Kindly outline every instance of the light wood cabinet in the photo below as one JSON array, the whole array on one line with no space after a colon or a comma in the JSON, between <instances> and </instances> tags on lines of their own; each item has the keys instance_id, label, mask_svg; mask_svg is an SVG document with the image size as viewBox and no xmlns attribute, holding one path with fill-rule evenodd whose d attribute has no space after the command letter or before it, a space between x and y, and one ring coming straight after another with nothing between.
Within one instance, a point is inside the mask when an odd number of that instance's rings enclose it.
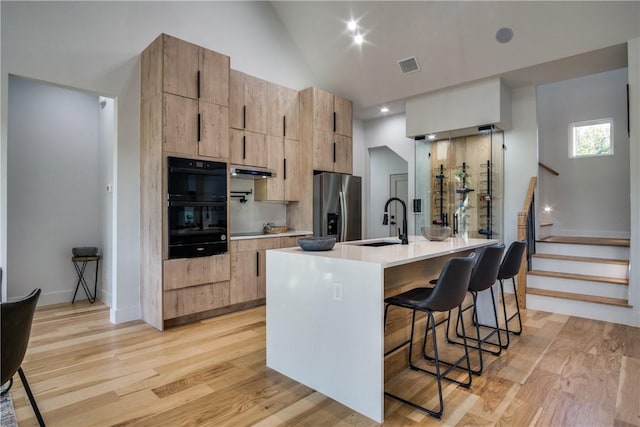
<instances>
[{"instance_id":1,"label":"light wood cabinet","mask_svg":"<svg viewBox=\"0 0 640 427\"><path fill-rule=\"evenodd\" d=\"M266 297L266 262L265 251L269 249L280 248L280 237L272 238L246 239L231 242L231 267L230 300L230 304L237 304L255 300L259 300Z\"/></svg>"},{"instance_id":2,"label":"light wood cabinet","mask_svg":"<svg viewBox=\"0 0 640 427\"><path fill-rule=\"evenodd\" d=\"M162 40L162 92L173 94L225 106L229 106L229 57L168 35L164 34L160 36Z\"/></svg>"},{"instance_id":3,"label":"light wood cabinet","mask_svg":"<svg viewBox=\"0 0 640 427\"><path fill-rule=\"evenodd\" d=\"M230 254L188 259L167 259L167 156L182 155L186 157L226 161L229 157L229 57L166 35L162 34L143 51L141 61L140 189L141 279L141 308L143 320L161 330L167 325L179 323L185 319L204 317L229 305L230 271Z\"/></svg>"},{"instance_id":4,"label":"light wood cabinet","mask_svg":"<svg viewBox=\"0 0 640 427\"><path fill-rule=\"evenodd\" d=\"M230 140L229 144L230 148L230 161L232 164L268 167L268 148L265 135L236 129L229 129Z\"/></svg>"},{"instance_id":5,"label":"light wood cabinet","mask_svg":"<svg viewBox=\"0 0 640 427\"><path fill-rule=\"evenodd\" d=\"M245 130L262 134L267 134L267 83L266 81L235 70L230 70L230 128Z\"/></svg>"},{"instance_id":6,"label":"light wood cabinet","mask_svg":"<svg viewBox=\"0 0 640 427\"><path fill-rule=\"evenodd\" d=\"M267 82L267 97L268 101L267 118L267 134L272 136L283 137L293 140L299 140L299 120L298 91L273 83Z\"/></svg>"},{"instance_id":7,"label":"light wood cabinet","mask_svg":"<svg viewBox=\"0 0 640 427\"><path fill-rule=\"evenodd\" d=\"M255 190L254 199L258 201L299 201L302 189L300 184L301 180L300 157L301 157L299 141L278 137L274 137L268 135L266 139L267 155L267 167L275 171L277 176L264 180L259 180L255 182L254 187Z\"/></svg>"},{"instance_id":8,"label":"light wood cabinet","mask_svg":"<svg viewBox=\"0 0 640 427\"><path fill-rule=\"evenodd\" d=\"M352 153L352 101L316 88L308 88L300 94L301 100L301 118L303 122L302 129L311 140L313 154L312 163L314 170L344 173L351 174L353 158Z\"/></svg>"}]
</instances>

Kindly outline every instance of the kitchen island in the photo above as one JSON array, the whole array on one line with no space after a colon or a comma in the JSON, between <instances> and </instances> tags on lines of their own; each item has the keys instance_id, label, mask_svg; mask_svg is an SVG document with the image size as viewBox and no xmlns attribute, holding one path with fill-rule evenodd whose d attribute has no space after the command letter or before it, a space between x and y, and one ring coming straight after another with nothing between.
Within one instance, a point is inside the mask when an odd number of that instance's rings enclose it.
<instances>
[{"instance_id":1,"label":"kitchen island","mask_svg":"<svg viewBox=\"0 0 640 427\"><path fill-rule=\"evenodd\" d=\"M420 236L409 236L409 245L392 244L387 246L372 247L362 245L393 239L374 239L365 241L338 243L331 251L306 252L299 248L268 250L266 258L267 278L267 366L301 383L306 385L378 422L384 420L384 380L392 374L385 371L384 349L407 338L403 329L385 336L383 321L384 298L427 282L431 278L437 277L446 260L455 256L464 256L475 249L496 243L496 240L450 238L442 242L430 242Z\"/></svg>"}]
</instances>

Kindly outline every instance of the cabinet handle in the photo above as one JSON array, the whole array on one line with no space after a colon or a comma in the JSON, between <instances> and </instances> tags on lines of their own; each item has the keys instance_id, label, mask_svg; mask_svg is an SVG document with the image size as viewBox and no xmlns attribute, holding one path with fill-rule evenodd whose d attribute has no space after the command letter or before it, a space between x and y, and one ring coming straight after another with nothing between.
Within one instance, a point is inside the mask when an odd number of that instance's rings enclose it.
<instances>
[{"instance_id":1,"label":"cabinet handle","mask_svg":"<svg viewBox=\"0 0 640 427\"><path fill-rule=\"evenodd\" d=\"M286 137L286 116L283 116L283 136Z\"/></svg>"},{"instance_id":2,"label":"cabinet handle","mask_svg":"<svg viewBox=\"0 0 640 427\"><path fill-rule=\"evenodd\" d=\"M200 142L201 140L201 115L202 114L198 113L197 120L197 142Z\"/></svg>"},{"instance_id":3,"label":"cabinet handle","mask_svg":"<svg viewBox=\"0 0 640 427\"><path fill-rule=\"evenodd\" d=\"M243 146L242 150L243 154L243 159L246 159L246 135L243 135Z\"/></svg>"},{"instance_id":4,"label":"cabinet handle","mask_svg":"<svg viewBox=\"0 0 640 427\"><path fill-rule=\"evenodd\" d=\"M199 99L201 96L201 74L199 70L198 69L197 76L197 98Z\"/></svg>"},{"instance_id":5,"label":"cabinet handle","mask_svg":"<svg viewBox=\"0 0 640 427\"><path fill-rule=\"evenodd\" d=\"M243 129L246 129L246 105L243 105Z\"/></svg>"},{"instance_id":6,"label":"cabinet handle","mask_svg":"<svg viewBox=\"0 0 640 427\"><path fill-rule=\"evenodd\" d=\"M336 120L337 122L336 112L333 112L333 132L336 132Z\"/></svg>"},{"instance_id":7,"label":"cabinet handle","mask_svg":"<svg viewBox=\"0 0 640 427\"><path fill-rule=\"evenodd\" d=\"M258 252L256 252L256 276L259 277L260 275L260 253Z\"/></svg>"},{"instance_id":8,"label":"cabinet handle","mask_svg":"<svg viewBox=\"0 0 640 427\"><path fill-rule=\"evenodd\" d=\"M336 144L334 141L333 146L333 161L335 164L336 160Z\"/></svg>"},{"instance_id":9,"label":"cabinet handle","mask_svg":"<svg viewBox=\"0 0 640 427\"><path fill-rule=\"evenodd\" d=\"M284 157L283 162L284 169L283 178L285 181L287 178L287 165L286 158L285 159Z\"/></svg>"}]
</instances>

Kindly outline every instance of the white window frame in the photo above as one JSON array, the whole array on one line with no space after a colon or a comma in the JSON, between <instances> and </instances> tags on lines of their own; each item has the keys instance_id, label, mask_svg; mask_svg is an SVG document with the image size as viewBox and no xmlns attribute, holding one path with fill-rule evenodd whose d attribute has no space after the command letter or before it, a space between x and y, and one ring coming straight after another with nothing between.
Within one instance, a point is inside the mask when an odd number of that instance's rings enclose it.
<instances>
[{"instance_id":1,"label":"white window frame","mask_svg":"<svg viewBox=\"0 0 640 427\"><path fill-rule=\"evenodd\" d=\"M570 123L568 129L569 151L569 158L573 159L594 157L611 156L614 154L614 124L612 118L603 118L599 119ZM610 152L603 154L577 155L575 152L574 128L594 125L598 125L601 124L610 124Z\"/></svg>"}]
</instances>

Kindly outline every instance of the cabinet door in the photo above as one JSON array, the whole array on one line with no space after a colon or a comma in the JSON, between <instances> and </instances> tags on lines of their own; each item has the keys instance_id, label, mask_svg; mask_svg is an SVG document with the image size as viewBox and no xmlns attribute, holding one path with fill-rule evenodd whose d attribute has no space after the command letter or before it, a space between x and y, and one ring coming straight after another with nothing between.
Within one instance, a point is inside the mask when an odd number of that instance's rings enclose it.
<instances>
[{"instance_id":1,"label":"cabinet door","mask_svg":"<svg viewBox=\"0 0 640 427\"><path fill-rule=\"evenodd\" d=\"M230 258L228 254L223 254L206 257L164 260L163 265L163 290L169 290L216 282L229 281L230 277Z\"/></svg>"},{"instance_id":2,"label":"cabinet door","mask_svg":"<svg viewBox=\"0 0 640 427\"><path fill-rule=\"evenodd\" d=\"M164 34L163 43L163 90L164 92L191 98L196 99L198 95L197 77L199 64L199 46L187 42Z\"/></svg>"},{"instance_id":3,"label":"cabinet door","mask_svg":"<svg viewBox=\"0 0 640 427\"><path fill-rule=\"evenodd\" d=\"M285 118L284 123L284 136L289 139L294 140L299 140L299 99L298 91L288 88L284 88L282 96L283 102L283 110Z\"/></svg>"},{"instance_id":4,"label":"cabinet door","mask_svg":"<svg viewBox=\"0 0 640 427\"><path fill-rule=\"evenodd\" d=\"M315 88L314 89L314 128L318 129L325 132L334 132L334 95L328 92Z\"/></svg>"},{"instance_id":5,"label":"cabinet door","mask_svg":"<svg viewBox=\"0 0 640 427\"><path fill-rule=\"evenodd\" d=\"M199 80L200 88L200 100L227 107L229 106L229 67L230 57L204 48L200 48L199 53L199 64L200 76Z\"/></svg>"},{"instance_id":6,"label":"cabinet door","mask_svg":"<svg viewBox=\"0 0 640 427\"><path fill-rule=\"evenodd\" d=\"M230 163L235 164L243 165L245 163L246 155L246 141L244 137L244 131L231 128L229 134L229 143L230 159Z\"/></svg>"},{"instance_id":7,"label":"cabinet door","mask_svg":"<svg viewBox=\"0 0 640 427\"><path fill-rule=\"evenodd\" d=\"M273 83L267 82L267 135L286 137L290 139L299 139L299 119L298 92L294 90Z\"/></svg>"},{"instance_id":8,"label":"cabinet door","mask_svg":"<svg viewBox=\"0 0 640 427\"><path fill-rule=\"evenodd\" d=\"M244 73L231 69L230 72L229 94L230 120L230 127L236 129L244 129L244 77L245 77Z\"/></svg>"},{"instance_id":9,"label":"cabinet door","mask_svg":"<svg viewBox=\"0 0 640 427\"><path fill-rule=\"evenodd\" d=\"M229 293L230 282L223 282L213 283L185 288L165 291L163 297L163 304L164 310L163 317L165 320L207 311L223 307L228 306L230 298Z\"/></svg>"},{"instance_id":10,"label":"cabinet door","mask_svg":"<svg viewBox=\"0 0 640 427\"><path fill-rule=\"evenodd\" d=\"M245 251L231 254L231 273L230 296L230 303L233 304L254 300L258 298L258 283L260 276L260 251Z\"/></svg>"},{"instance_id":11,"label":"cabinet door","mask_svg":"<svg viewBox=\"0 0 640 427\"><path fill-rule=\"evenodd\" d=\"M228 107L217 105L201 101L199 102L200 120L200 129L199 152L200 155L225 159L229 159L229 126Z\"/></svg>"},{"instance_id":12,"label":"cabinet door","mask_svg":"<svg viewBox=\"0 0 640 427\"><path fill-rule=\"evenodd\" d=\"M267 167L275 171L277 176L270 178L256 181L254 187L255 192L254 196L254 200L259 201L281 201L285 200L285 186L284 155L284 142L282 137L278 137L267 135L266 140Z\"/></svg>"},{"instance_id":13,"label":"cabinet door","mask_svg":"<svg viewBox=\"0 0 640 427\"><path fill-rule=\"evenodd\" d=\"M341 135L334 135L336 154L334 167L334 171L341 173L352 174L353 165L352 154L352 138Z\"/></svg>"},{"instance_id":14,"label":"cabinet door","mask_svg":"<svg viewBox=\"0 0 640 427\"><path fill-rule=\"evenodd\" d=\"M247 165L263 167L267 167L266 135L245 131L246 149L246 155L245 164Z\"/></svg>"},{"instance_id":15,"label":"cabinet door","mask_svg":"<svg viewBox=\"0 0 640 427\"><path fill-rule=\"evenodd\" d=\"M163 150L167 152L193 155L197 155L198 124L198 100L167 94L163 95Z\"/></svg>"},{"instance_id":16,"label":"cabinet door","mask_svg":"<svg viewBox=\"0 0 640 427\"><path fill-rule=\"evenodd\" d=\"M335 131L337 134L352 137L352 108L352 101L338 96L334 96L335 126Z\"/></svg>"},{"instance_id":17,"label":"cabinet door","mask_svg":"<svg viewBox=\"0 0 640 427\"><path fill-rule=\"evenodd\" d=\"M266 252L267 251L263 250L258 252L258 270L257 291L257 298L266 298Z\"/></svg>"},{"instance_id":18,"label":"cabinet door","mask_svg":"<svg viewBox=\"0 0 640 427\"><path fill-rule=\"evenodd\" d=\"M263 134L267 134L267 88L266 81L244 74L244 102L246 110L245 113L245 130Z\"/></svg>"},{"instance_id":19,"label":"cabinet door","mask_svg":"<svg viewBox=\"0 0 640 427\"><path fill-rule=\"evenodd\" d=\"M284 200L289 201L299 201L302 197L302 183L303 181L301 164L300 141L285 138L284 143L284 155L285 161L283 166L287 169L283 171L284 191ZM306 171L310 174L311 174L311 171Z\"/></svg>"},{"instance_id":20,"label":"cabinet door","mask_svg":"<svg viewBox=\"0 0 640 427\"><path fill-rule=\"evenodd\" d=\"M313 135L313 170L334 171L334 140L332 132L322 131L314 128Z\"/></svg>"}]
</instances>

